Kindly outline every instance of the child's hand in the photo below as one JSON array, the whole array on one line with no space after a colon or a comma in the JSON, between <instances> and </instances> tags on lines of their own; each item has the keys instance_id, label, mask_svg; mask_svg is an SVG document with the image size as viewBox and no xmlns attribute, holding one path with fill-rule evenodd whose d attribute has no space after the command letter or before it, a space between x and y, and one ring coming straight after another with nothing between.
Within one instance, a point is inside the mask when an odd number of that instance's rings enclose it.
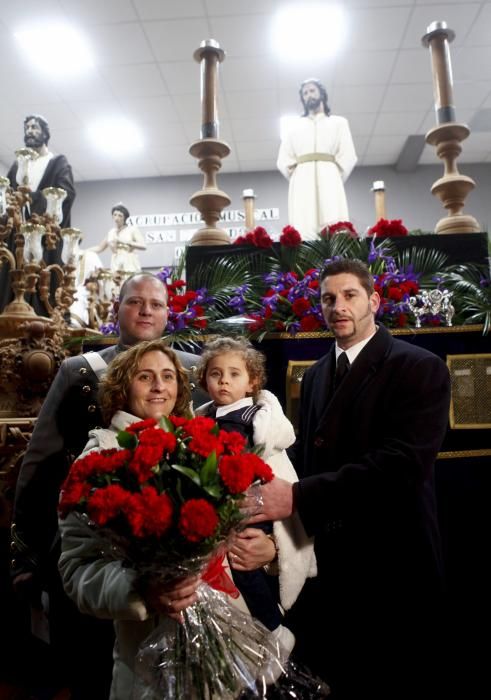
<instances>
[{"instance_id":1,"label":"child's hand","mask_svg":"<svg viewBox=\"0 0 491 700\"><path fill-rule=\"evenodd\" d=\"M230 545L228 552L229 563L232 568L238 571L251 571L262 567L268 564L276 558L276 547L273 539L262 531L256 528L247 528L236 534Z\"/></svg>"}]
</instances>

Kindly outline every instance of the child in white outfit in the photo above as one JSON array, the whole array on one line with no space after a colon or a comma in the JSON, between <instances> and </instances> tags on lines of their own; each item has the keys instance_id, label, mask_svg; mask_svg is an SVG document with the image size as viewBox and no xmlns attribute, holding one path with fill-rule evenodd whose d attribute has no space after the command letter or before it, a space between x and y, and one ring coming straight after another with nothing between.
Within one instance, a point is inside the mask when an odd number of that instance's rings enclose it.
<instances>
[{"instance_id":1,"label":"child in white outfit","mask_svg":"<svg viewBox=\"0 0 491 700\"><path fill-rule=\"evenodd\" d=\"M264 448L261 456L271 467L275 476L295 482L297 477L285 450L295 441L294 428L284 414L276 396L262 388L265 383L265 357L246 340L221 337L205 345L199 368L200 383L208 392L213 401L199 408L196 413L214 418L222 430L239 432L248 440L249 446L260 445ZM283 616L281 608L288 610L296 599L307 577L316 576L316 566L312 540L308 539L298 517L294 514L285 521L262 523L253 527L261 527L275 544L277 560L270 566L250 571L240 571L234 569L235 561L231 562L232 576L246 603L251 614L271 630L288 652L294 647L294 635L282 624ZM278 576L269 574L274 570Z\"/></svg>"}]
</instances>

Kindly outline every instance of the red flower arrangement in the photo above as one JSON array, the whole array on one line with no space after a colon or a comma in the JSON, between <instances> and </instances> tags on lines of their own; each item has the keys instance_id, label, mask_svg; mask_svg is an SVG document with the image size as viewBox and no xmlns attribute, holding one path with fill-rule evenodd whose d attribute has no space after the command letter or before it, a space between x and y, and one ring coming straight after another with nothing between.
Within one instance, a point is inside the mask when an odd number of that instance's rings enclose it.
<instances>
[{"instance_id":1,"label":"red flower arrangement","mask_svg":"<svg viewBox=\"0 0 491 700\"><path fill-rule=\"evenodd\" d=\"M274 241L263 227L259 226L248 232L243 236L239 236L234 242L235 245L251 245L260 248L267 249L272 247ZM300 233L293 226L287 225L282 230L279 240L280 244L287 248L296 248L303 242Z\"/></svg>"},{"instance_id":2,"label":"red flower arrangement","mask_svg":"<svg viewBox=\"0 0 491 700\"><path fill-rule=\"evenodd\" d=\"M254 307L261 307L261 313L248 313L248 317L254 321L249 330L254 333L275 332L287 332L293 335L300 331L307 332L319 330L325 327L319 302L319 270L309 268L301 278L294 272L282 273L274 272L265 276L265 282L270 285L264 295L255 300Z\"/></svg>"},{"instance_id":3,"label":"red flower arrangement","mask_svg":"<svg viewBox=\"0 0 491 700\"><path fill-rule=\"evenodd\" d=\"M83 513L98 527L110 527L120 536L138 539L138 553L133 556L136 566L153 561L163 561L167 570L173 561L170 552L179 552L184 544L188 555L190 543L199 543L199 555L211 553L242 517L239 508L243 492L255 481L267 482L273 478L271 469L257 454L245 451L245 440L240 434L221 431L211 418L199 417L189 420L171 417L161 419L161 427L152 419L132 424L117 435L121 448L90 453L75 461L63 485L59 508L62 519L72 511Z\"/></svg>"},{"instance_id":4,"label":"red flower arrangement","mask_svg":"<svg viewBox=\"0 0 491 700\"><path fill-rule=\"evenodd\" d=\"M273 244L273 240L262 226L257 226L256 228L248 232L243 236L239 236L234 242L235 245L251 245L265 249L272 247Z\"/></svg>"},{"instance_id":5,"label":"red flower arrangement","mask_svg":"<svg viewBox=\"0 0 491 700\"><path fill-rule=\"evenodd\" d=\"M372 227L367 232L367 236L374 237L397 237L406 236L408 232L407 228L403 225L402 220L387 220L382 218Z\"/></svg>"},{"instance_id":6,"label":"red flower arrangement","mask_svg":"<svg viewBox=\"0 0 491 700\"><path fill-rule=\"evenodd\" d=\"M407 273L396 271L382 273L374 276L375 282L375 291L380 295L380 306L376 317L383 322L387 327L405 327L409 324L409 320L411 315L408 303L410 297L418 293L420 289L420 287L417 277L414 273Z\"/></svg>"}]
</instances>

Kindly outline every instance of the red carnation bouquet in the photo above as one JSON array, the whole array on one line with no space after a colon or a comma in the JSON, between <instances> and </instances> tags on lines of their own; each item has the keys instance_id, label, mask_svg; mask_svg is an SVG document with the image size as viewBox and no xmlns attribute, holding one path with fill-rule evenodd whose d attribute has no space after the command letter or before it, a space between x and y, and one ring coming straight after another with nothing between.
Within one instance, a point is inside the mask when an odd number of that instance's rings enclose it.
<instances>
[{"instance_id":1,"label":"red carnation bouquet","mask_svg":"<svg viewBox=\"0 0 491 700\"><path fill-rule=\"evenodd\" d=\"M266 628L233 605L226 593L237 596L239 592L222 568L226 539L243 517L240 507L244 491L255 482L265 483L273 478L271 468L253 451L246 451L244 438L238 433L221 431L213 419L205 417L188 418L163 417L158 426L153 419L134 423L117 435L120 448L88 453L73 464L63 486L59 507L61 519L74 512L101 540L100 556L121 560L137 572L136 590L143 590L150 576L166 582L197 573L201 574L197 603L184 610L182 625L166 617L142 645L136 661L136 672L142 677L139 700L195 698L236 698L245 690L251 698L264 696L265 678L275 678L282 674L284 657Z\"/></svg>"}]
</instances>

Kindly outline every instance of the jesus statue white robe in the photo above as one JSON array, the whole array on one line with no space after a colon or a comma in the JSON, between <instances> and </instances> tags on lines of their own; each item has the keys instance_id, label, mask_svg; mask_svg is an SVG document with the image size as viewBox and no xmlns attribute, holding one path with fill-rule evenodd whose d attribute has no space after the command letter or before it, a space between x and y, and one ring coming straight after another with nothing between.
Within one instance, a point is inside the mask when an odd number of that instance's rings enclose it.
<instances>
[{"instance_id":1,"label":"jesus statue white robe","mask_svg":"<svg viewBox=\"0 0 491 700\"><path fill-rule=\"evenodd\" d=\"M344 184L358 161L347 119L340 116L327 116L322 113L298 118L280 145L277 167L289 181L289 224L296 228L304 240L314 240L322 228L331 223L349 220L349 216Z\"/></svg>"}]
</instances>

